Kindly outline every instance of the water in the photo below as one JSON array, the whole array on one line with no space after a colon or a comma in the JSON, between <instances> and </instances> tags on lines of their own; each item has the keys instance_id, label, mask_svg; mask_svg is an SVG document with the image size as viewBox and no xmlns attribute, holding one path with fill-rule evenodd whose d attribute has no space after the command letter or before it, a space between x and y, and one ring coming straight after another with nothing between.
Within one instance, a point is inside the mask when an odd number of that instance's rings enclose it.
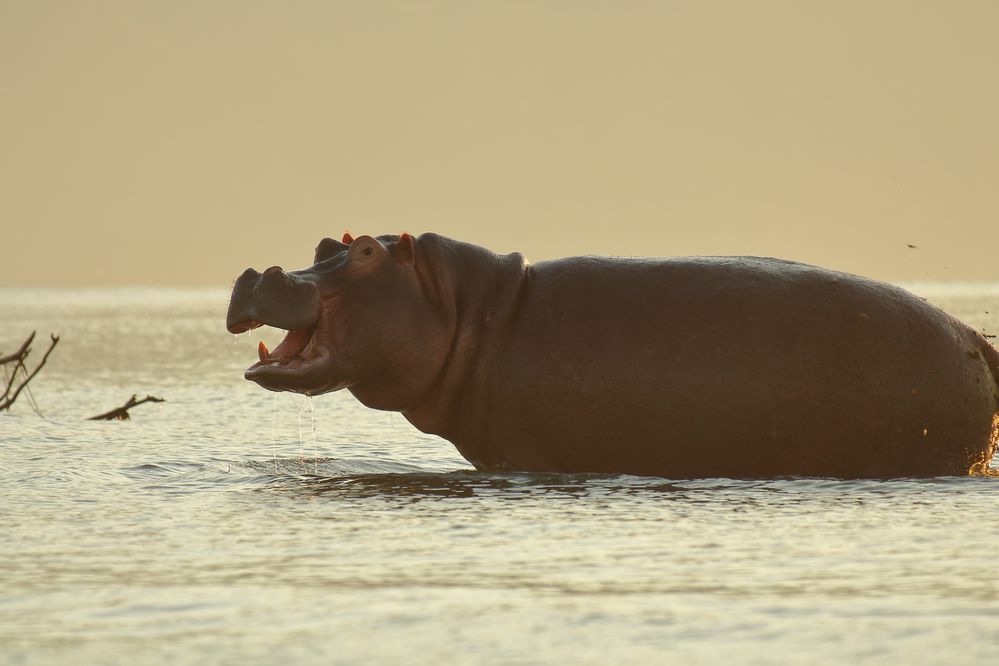
<instances>
[{"instance_id":1,"label":"water","mask_svg":"<svg viewBox=\"0 0 999 666\"><path fill-rule=\"evenodd\" d=\"M364 409L345 393L315 398L313 415L304 397L270 394L240 378L262 336L272 349L280 335L266 331L234 338L222 328L227 295L221 291L117 290L0 290L0 352L15 349L31 329L39 329L34 358L40 357L50 330L64 337L31 388L45 419L35 416L25 396L0 421L0 659L8 663L295 663L433 664L546 663L996 663L999 658L999 480L982 478L868 481L810 479L669 481L648 478L474 473L447 442L416 432L401 416ZM999 330L999 286L915 285L915 289L979 329ZM162 396L168 402L135 407L131 422L90 422L84 418L121 405L133 393Z\"/></svg>"}]
</instances>

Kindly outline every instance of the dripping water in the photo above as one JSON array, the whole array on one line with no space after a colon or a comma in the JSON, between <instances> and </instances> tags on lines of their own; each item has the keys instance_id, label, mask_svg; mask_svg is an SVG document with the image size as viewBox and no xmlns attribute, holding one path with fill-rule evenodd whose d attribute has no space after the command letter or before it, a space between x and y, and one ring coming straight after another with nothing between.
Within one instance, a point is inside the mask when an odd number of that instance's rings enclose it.
<instances>
[{"instance_id":1,"label":"dripping water","mask_svg":"<svg viewBox=\"0 0 999 666\"><path fill-rule=\"evenodd\" d=\"M277 474L276 441L276 431L277 409L277 405L278 393L274 393L272 401L272 424L271 437L272 457L272 461L274 468L274 473Z\"/></svg>"},{"instance_id":2,"label":"dripping water","mask_svg":"<svg viewBox=\"0 0 999 666\"><path fill-rule=\"evenodd\" d=\"M295 407L298 413L298 425L299 447L299 461L304 467L306 463L304 455L304 446L303 423L302 423L304 411L298 404L293 397L289 394L292 403Z\"/></svg>"},{"instance_id":3,"label":"dripping water","mask_svg":"<svg viewBox=\"0 0 999 666\"><path fill-rule=\"evenodd\" d=\"M315 417L314 410L314 404L311 395L306 395L306 410L309 416L310 422L311 437L314 451L314 470L318 476L319 470L318 442L317 438Z\"/></svg>"}]
</instances>

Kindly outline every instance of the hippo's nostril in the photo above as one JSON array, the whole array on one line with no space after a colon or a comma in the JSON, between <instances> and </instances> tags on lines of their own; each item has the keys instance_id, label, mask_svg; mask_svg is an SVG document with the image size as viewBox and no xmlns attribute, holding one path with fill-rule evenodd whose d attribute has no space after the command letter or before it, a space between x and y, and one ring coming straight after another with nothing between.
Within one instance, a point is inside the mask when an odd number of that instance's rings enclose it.
<instances>
[{"instance_id":1,"label":"hippo's nostril","mask_svg":"<svg viewBox=\"0 0 999 666\"><path fill-rule=\"evenodd\" d=\"M283 269L279 266L272 266L263 271L263 276L268 276L276 274L280 274L283 273Z\"/></svg>"}]
</instances>

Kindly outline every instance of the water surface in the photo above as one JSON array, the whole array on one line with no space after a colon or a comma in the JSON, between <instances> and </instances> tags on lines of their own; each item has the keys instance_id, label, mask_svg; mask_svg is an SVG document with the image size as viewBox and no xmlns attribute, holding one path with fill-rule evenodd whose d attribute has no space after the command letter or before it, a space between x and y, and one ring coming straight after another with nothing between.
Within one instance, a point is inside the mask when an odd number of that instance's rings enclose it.
<instances>
[{"instance_id":1,"label":"water surface","mask_svg":"<svg viewBox=\"0 0 999 666\"><path fill-rule=\"evenodd\" d=\"M31 388L44 419L33 413L27 394L0 421L0 657L10 663L593 663L996 663L999 658L999 486L995 479L957 478L845 481L824 479L687 480L575 475L482 474L473 471L447 442L417 432L400 415L366 410L345 393L314 399L268 393L240 378L261 336L272 348L280 336L271 330L235 339L223 331L226 293L213 290L0 290L0 352L15 349L30 330L37 328L36 359L50 330L64 337ZM999 329L999 285L914 285L915 290L977 328ZM91 422L83 419L121 404L133 393L159 395L168 402L136 407L131 422Z\"/></svg>"}]
</instances>

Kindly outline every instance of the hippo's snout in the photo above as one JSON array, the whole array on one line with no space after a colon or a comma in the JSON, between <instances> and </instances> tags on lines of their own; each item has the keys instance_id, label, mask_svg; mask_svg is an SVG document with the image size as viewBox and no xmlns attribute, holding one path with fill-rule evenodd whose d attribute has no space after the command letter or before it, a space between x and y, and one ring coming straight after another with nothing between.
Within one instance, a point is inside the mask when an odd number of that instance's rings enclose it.
<instances>
[{"instance_id":1,"label":"hippo's snout","mask_svg":"<svg viewBox=\"0 0 999 666\"><path fill-rule=\"evenodd\" d=\"M319 295L317 286L314 281L304 276L284 272L279 266L272 266L261 273L251 268L243 272L234 284L227 313L226 326L230 333L237 334L265 324L288 330L298 330L315 326L319 312Z\"/></svg>"},{"instance_id":2,"label":"hippo's snout","mask_svg":"<svg viewBox=\"0 0 999 666\"><path fill-rule=\"evenodd\" d=\"M312 395L340 388L330 382L332 359L331 352L320 330L320 297L316 274L309 271L287 273L277 266L272 266L261 273L249 268L234 283L225 325L230 332L236 334L264 325L274 326L289 331L283 340L272 352L261 340L258 345L259 362L252 364L244 373L245 378L256 382L265 388L277 391L295 391Z\"/></svg>"}]
</instances>

